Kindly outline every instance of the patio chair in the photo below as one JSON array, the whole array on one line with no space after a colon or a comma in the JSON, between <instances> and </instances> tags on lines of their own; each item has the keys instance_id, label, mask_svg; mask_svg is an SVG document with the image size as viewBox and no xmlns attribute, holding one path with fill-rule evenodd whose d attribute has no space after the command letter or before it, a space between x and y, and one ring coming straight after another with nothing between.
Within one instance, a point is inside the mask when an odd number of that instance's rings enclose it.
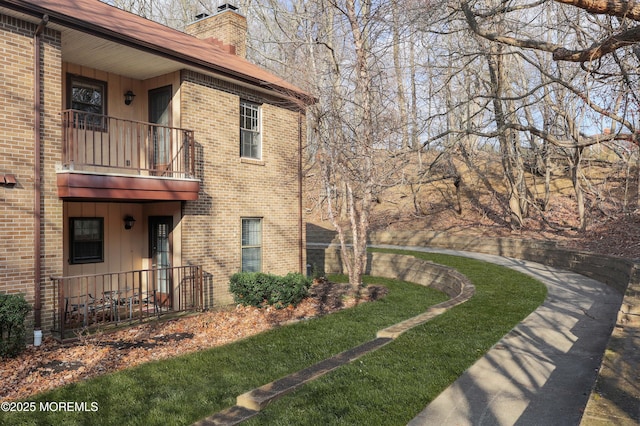
<instances>
[{"instance_id":1,"label":"patio chair","mask_svg":"<svg viewBox=\"0 0 640 426\"><path fill-rule=\"evenodd\" d=\"M142 301L148 305L146 306L153 306L153 312L156 314L170 310L171 306L171 301L169 293L160 292L156 290L153 290L152 293L143 298ZM146 311L149 312L149 307Z\"/></svg>"},{"instance_id":2,"label":"patio chair","mask_svg":"<svg viewBox=\"0 0 640 426\"><path fill-rule=\"evenodd\" d=\"M157 312L169 311L171 306L170 307L170 302L171 302L169 293L160 292L154 290L154 302Z\"/></svg>"},{"instance_id":3,"label":"patio chair","mask_svg":"<svg viewBox=\"0 0 640 426\"><path fill-rule=\"evenodd\" d=\"M95 304L96 300L90 293L76 296L69 296L65 297L65 303L64 322L69 324L72 320L72 318L78 318L82 315L83 326L86 327L89 322L89 314L95 314Z\"/></svg>"}]
</instances>

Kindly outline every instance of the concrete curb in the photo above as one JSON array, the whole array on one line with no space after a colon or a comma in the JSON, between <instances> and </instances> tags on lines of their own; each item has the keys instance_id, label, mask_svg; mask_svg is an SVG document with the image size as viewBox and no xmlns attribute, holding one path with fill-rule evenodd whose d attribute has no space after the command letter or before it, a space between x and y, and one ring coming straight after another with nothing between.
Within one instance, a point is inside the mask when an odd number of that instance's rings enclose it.
<instances>
[{"instance_id":1,"label":"concrete curb","mask_svg":"<svg viewBox=\"0 0 640 426\"><path fill-rule=\"evenodd\" d=\"M423 313L379 331L375 339L284 377L238 396L236 400L236 405L195 423L193 426L236 425L256 415L270 403L287 394L294 391L303 385L386 345L408 330L425 322L470 299L475 292L475 288L466 277L449 268L409 256L379 253L375 253L373 262L376 266L371 274L377 276L395 278L437 288L446 293L451 299L431 307Z\"/></svg>"},{"instance_id":2,"label":"concrete curb","mask_svg":"<svg viewBox=\"0 0 640 426\"><path fill-rule=\"evenodd\" d=\"M377 338L354 348L350 349L330 358L324 360L312 366L243 394L237 397L237 405L252 410L259 411L266 407L269 403L295 390L306 383L322 376L332 371L341 366L348 364L366 354L374 351L391 342L392 338Z\"/></svg>"},{"instance_id":3,"label":"concrete curb","mask_svg":"<svg viewBox=\"0 0 640 426\"><path fill-rule=\"evenodd\" d=\"M606 284L625 296L619 309L616 325L613 329L600 367L597 382L593 388L581 423L586 426L603 424L603 418L625 425L640 425L640 372L640 293L640 260L584 252L562 247L554 242L525 239L455 235L439 231L415 230L411 231L377 231L370 235L370 244L428 247L456 250L527 260L563 270L572 271ZM307 224L307 262L329 270L331 265L341 269L340 259L336 257L336 250L331 246L338 242L333 230Z\"/></svg>"},{"instance_id":4,"label":"concrete curb","mask_svg":"<svg viewBox=\"0 0 640 426\"><path fill-rule=\"evenodd\" d=\"M579 425L593 385L596 381L600 361L613 327L622 296L617 290L601 282L567 271L528 261L485 254L419 247L407 247L405 249L449 254L473 258L518 270L542 281L548 287L548 296L543 304L519 324L410 422L412 426L439 424L472 424L476 425L515 424L523 426L546 424Z\"/></svg>"}]
</instances>

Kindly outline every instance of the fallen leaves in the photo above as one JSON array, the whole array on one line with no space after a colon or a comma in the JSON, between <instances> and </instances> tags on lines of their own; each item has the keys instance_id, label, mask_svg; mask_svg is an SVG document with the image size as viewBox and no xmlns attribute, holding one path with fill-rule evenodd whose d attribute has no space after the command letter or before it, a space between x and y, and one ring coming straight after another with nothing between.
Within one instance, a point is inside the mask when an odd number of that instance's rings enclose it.
<instances>
[{"instance_id":1,"label":"fallen leaves","mask_svg":"<svg viewBox=\"0 0 640 426\"><path fill-rule=\"evenodd\" d=\"M267 308L263 309L241 306L158 322L142 324L109 333L98 333L80 338L77 342L63 345L50 337L45 338L40 347L29 346L18 358L3 360L0 369L0 399L7 401L20 399L65 385L134 366L154 360L160 360L222 345L263 332L280 325L337 311L355 305L355 299L344 296L348 293L344 285L324 281L311 287L311 295L297 306L281 309Z\"/></svg>"}]
</instances>

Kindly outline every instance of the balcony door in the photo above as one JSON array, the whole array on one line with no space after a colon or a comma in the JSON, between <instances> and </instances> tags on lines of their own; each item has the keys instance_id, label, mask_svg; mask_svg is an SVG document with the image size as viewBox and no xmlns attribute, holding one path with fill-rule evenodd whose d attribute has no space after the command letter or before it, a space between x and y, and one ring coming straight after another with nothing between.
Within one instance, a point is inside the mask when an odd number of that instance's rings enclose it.
<instances>
[{"instance_id":1,"label":"balcony door","mask_svg":"<svg viewBox=\"0 0 640 426\"><path fill-rule=\"evenodd\" d=\"M171 268L172 260L172 246L170 238L170 234L172 229L172 216L151 216L149 219L149 245L150 255L153 273L153 288L155 296L155 302L161 308L171 308L172 280L172 272Z\"/></svg>"},{"instance_id":2,"label":"balcony door","mask_svg":"<svg viewBox=\"0 0 640 426\"><path fill-rule=\"evenodd\" d=\"M150 164L152 174L162 176L171 172L172 145L170 125L171 125L171 111L172 87L171 85L151 90L148 95L149 103L149 122L158 125L151 128Z\"/></svg>"}]
</instances>

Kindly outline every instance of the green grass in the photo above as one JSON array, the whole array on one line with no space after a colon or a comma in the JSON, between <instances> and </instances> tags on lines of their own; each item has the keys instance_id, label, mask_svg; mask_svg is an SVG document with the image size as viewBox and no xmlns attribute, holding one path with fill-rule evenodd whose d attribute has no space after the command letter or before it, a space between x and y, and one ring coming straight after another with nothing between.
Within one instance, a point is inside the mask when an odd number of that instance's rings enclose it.
<instances>
[{"instance_id":1,"label":"green grass","mask_svg":"<svg viewBox=\"0 0 640 426\"><path fill-rule=\"evenodd\" d=\"M226 346L149 364L82 382L39 395L28 401L51 401L98 402L99 412L75 413L0 413L0 425L173 425L188 424L233 405L237 395L301 369L373 338L378 330L423 312L427 307L445 300L444 295L422 286L379 278L364 277L366 281L387 286L390 290L388 296L374 303L367 303L332 315L279 328ZM416 256L454 267L467 276L476 286L476 294L470 301L407 333L383 348L308 384L296 392L274 403L250 422L254 424L308 425L329 424L405 424L506 333L544 300L546 289L542 284L524 275L505 268L473 260L443 255L412 253Z\"/></svg>"},{"instance_id":2,"label":"green grass","mask_svg":"<svg viewBox=\"0 0 640 426\"><path fill-rule=\"evenodd\" d=\"M273 403L246 424L291 425L325 425L340 424L403 425L408 422L505 334L537 307L546 298L546 289L543 284L523 274L499 266L460 257L392 250L371 250L408 254L455 268L468 277L476 287L476 294L472 299L427 323L404 334L391 344L305 386L300 390Z\"/></svg>"},{"instance_id":3,"label":"green grass","mask_svg":"<svg viewBox=\"0 0 640 426\"><path fill-rule=\"evenodd\" d=\"M235 396L306 367L326 358L374 338L378 330L420 313L434 304L447 299L444 295L432 289L393 280L367 277L366 281L387 286L390 290L388 296L374 303L368 303L321 318L302 322L270 331L229 345L168 360L146 364L135 368L85 381L41 394L29 400L37 403L51 401L98 402L98 412L72 413L35 412L31 413L0 413L0 424L15 425L171 425L188 424L235 404Z\"/></svg>"}]
</instances>

